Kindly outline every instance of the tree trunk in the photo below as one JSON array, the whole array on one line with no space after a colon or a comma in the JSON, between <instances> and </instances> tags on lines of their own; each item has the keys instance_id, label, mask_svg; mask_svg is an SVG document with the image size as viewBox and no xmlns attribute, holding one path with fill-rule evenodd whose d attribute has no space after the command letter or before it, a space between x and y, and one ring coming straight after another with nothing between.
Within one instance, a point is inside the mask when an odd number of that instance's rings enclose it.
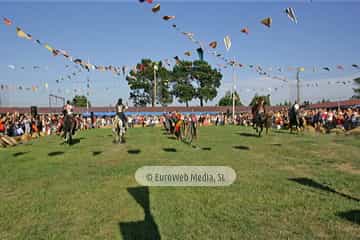
<instances>
[{"instance_id":1,"label":"tree trunk","mask_svg":"<svg viewBox=\"0 0 360 240\"><path fill-rule=\"evenodd\" d=\"M186 108L190 107L189 106L188 101L186 101Z\"/></svg>"},{"instance_id":2,"label":"tree trunk","mask_svg":"<svg viewBox=\"0 0 360 240\"><path fill-rule=\"evenodd\" d=\"M198 98L200 99L200 106L203 107L203 98L202 97Z\"/></svg>"}]
</instances>

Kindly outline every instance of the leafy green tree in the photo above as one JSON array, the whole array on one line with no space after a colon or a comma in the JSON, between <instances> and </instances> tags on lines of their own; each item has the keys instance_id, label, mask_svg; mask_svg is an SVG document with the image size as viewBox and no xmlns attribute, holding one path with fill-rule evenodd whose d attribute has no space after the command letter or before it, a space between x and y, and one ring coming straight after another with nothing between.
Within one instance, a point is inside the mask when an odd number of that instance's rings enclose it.
<instances>
[{"instance_id":1,"label":"leafy green tree","mask_svg":"<svg viewBox=\"0 0 360 240\"><path fill-rule=\"evenodd\" d=\"M194 98L196 94L196 90L192 83L192 62L188 61L180 61L179 64L175 65L172 72L172 76L171 81L173 86L172 87L172 91L173 95L177 98L180 103L185 103L187 108L189 106L188 103Z\"/></svg>"},{"instance_id":2,"label":"leafy green tree","mask_svg":"<svg viewBox=\"0 0 360 240\"><path fill-rule=\"evenodd\" d=\"M85 107L89 106L90 107L91 105L86 96L82 95L81 96L77 95L73 98L72 103L72 105L76 107Z\"/></svg>"},{"instance_id":3,"label":"leafy green tree","mask_svg":"<svg viewBox=\"0 0 360 240\"><path fill-rule=\"evenodd\" d=\"M355 78L354 80L355 84L357 84L359 87L357 88L353 88L353 90L355 94L352 98L359 99L360 99L360 77L359 78Z\"/></svg>"},{"instance_id":4,"label":"leafy green tree","mask_svg":"<svg viewBox=\"0 0 360 240\"><path fill-rule=\"evenodd\" d=\"M225 94L225 96L220 99L218 105L221 106L232 106L233 102L232 96L232 92L231 91L227 91ZM242 104L239 96L237 92L234 93L235 97L235 105L238 106L242 106Z\"/></svg>"},{"instance_id":5,"label":"leafy green tree","mask_svg":"<svg viewBox=\"0 0 360 240\"><path fill-rule=\"evenodd\" d=\"M212 69L210 65L205 61L194 61L193 63L191 76L196 83L196 98L199 99L201 108L205 104L203 103L213 100L217 96L218 90L221 84L222 74L216 69Z\"/></svg>"},{"instance_id":6,"label":"leafy green tree","mask_svg":"<svg viewBox=\"0 0 360 240\"><path fill-rule=\"evenodd\" d=\"M132 69L126 79L130 88L130 98L133 102L135 106L145 106L148 104L152 104L153 107L157 101L163 105L171 103L172 99L168 83L170 77L170 73L167 69L163 67L161 63L156 63L149 59L142 59L141 62L136 65L136 69ZM158 96L154 96L154 68L157 64L156 77L156 95Z\"/></svg>"}]
</instances>

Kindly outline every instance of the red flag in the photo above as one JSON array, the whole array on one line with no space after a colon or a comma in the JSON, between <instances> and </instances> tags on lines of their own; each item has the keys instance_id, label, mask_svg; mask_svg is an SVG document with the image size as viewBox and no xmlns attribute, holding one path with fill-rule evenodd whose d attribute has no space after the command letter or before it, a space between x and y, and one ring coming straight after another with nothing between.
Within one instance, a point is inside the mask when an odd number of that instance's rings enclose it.
<instances>
[{"instance_id":1,"label":"red flag","mask_svg":"<svg viewBox=\"0 0 360 240\"><path fill-rule=\"evenodd\" d=\"M242 33L249 34L249 30L246 26L246 28L243 28L241 31Z\"/></svg>"},{"instance_id":2,"label":"red flag","mask_svg":"<svg viewBox=\"0 0 360 240\"><path fill-rule=\"evenodd\" d=\"M146 3L152 4L153 2L153 0L145 0L148 2Z\"/></svg>"},{"instance_id":3,"label":"red flag","mask_svg":"<svg viewBox=\"0 0 360 240\"><path fill-rule=\"evenodd\" d=\"M13 22L9 19L5 17L3 19L5 25L10 26L12 23Z\"/></svg>"}]
</instances>

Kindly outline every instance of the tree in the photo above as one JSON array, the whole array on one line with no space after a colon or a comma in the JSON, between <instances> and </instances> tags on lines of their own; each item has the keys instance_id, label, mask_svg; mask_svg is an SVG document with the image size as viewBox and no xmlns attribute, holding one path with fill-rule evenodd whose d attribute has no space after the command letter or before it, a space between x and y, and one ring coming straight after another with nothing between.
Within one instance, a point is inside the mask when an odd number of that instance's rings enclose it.
<instances>
[{"instance_id":1,"label":"tree","mask_svg":"<svg viewBox=\"0 0 360 240\"><path fill-rule=\"evenodd\" d=\"M178 98L179 102L184 102L188 107L188 102L196 98L200 100L200 106L203 106L204 102L212 100L217 96L217 90L220 86L222 77L222 74L215 69L212 69L208 63L204 61L196 61L192 62L188 61L181 61L176 65L174 66L172 75L173 91L174 96Z\"/></svg>"},{"instance_id":2,"label":"tree","mask_svg":"<svg viewBox=\"0 0 360 240\"><path fill-rule=\"evenodd\" d=\"M232 92L231 91L227 91L225 94L225 96L220 99L218 105L221 106L232 106L233 102L232 96ZM240 98L237 92L234 93L235 97L235 105L238 106L242 106L242 104L240 100Z\"/></svg>"},{"instance_id":3,"label":"tree","mask_svg":"<svg viewBox=\"0 0 360 240\"><path fill-rule=\"evenodd\" d=\"M130 94L130 98L133 102L135 106L145 106L151 103L153 107L157 101L163 105L167 104L172 102L172 98L170 92L168 84L165 82L168 82L170 75L169 71L163 67L161 63L156 63L149 59L142 59L140 63L138 63L134 69L132 69L126 79L131 90ZM156 64L157 66L156 75L157 79L156 84L156 96L154 96L154 89L155 85L154 78L154 68Z\"/></svg>"},{"instance_id":4,"label":"tree","mask_svg":"<svg viewBox=\"0 0 360 240\"><path fill-rule=\"evenodd\" d=\"M354 80L355 84L357 84L359 87L359 88L353 88L353 90L355 94L352 98L356 99L360 99L360 80L360 76L359 78L355 78Z\"/></svg>"},{"instance_id":5,"label":"tree","mask_svg":"<svg viewBox=\"0 0 360 240\"><path fill-rule=\"evenodd\" d=\"M91 105L86 96L82 95L81 96L77 95L73 98L72 102L72 106L73 105L76 107L85 107L89 106L90 107Z\"/></svg>"},{"instance_id":6,"label":"tree","mask_svg":"<svg viewBox=\"0 0 360 240\"><path fill-rule=\"evenodd\" d=\"M196 82L196 98L198 98L200 102L200 106L202 107L204 103L204 101L207 102L213 100L217 95L217 90L220 86L221 84L222 74L216 69L212 69L210 65L205 61L194 61L193 63L191 76Z\"/></svg>"},{"instance_id":7,"label":"tree","mask_svg":"<svg viewBox=\"0 0 360 240\"><path fill-rule=\"evenodd\" d=\"M255 94L249 105L250 106L254 106L256 104L257 100L261 98L264 99L267 106L271 106L270 99L270 95L262 96L258 96L260 95Z\"/></svg>"},{"instance_id":8,"label":"tree","mask_svg":"<svg viewBox=\"0 0 360 240\"><path fill-rule=\"evenodd\" d=\"M188 106L188 102L192 100L195 96L196 91L193 85L192 84L192 78L191 74L192 68L192 62L188 61L181 61L176 65L175 65L172 72L172 76L171 81L173 85L172 90L173 95L179 99L177 100L181 103L185 103L187 108Z\"/></svg>"}]
</instances>

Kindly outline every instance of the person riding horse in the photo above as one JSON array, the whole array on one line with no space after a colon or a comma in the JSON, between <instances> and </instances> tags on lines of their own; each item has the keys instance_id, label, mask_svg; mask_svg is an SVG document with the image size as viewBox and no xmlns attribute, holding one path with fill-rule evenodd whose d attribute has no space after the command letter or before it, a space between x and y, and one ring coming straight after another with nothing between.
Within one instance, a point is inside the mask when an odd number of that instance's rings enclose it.
<instances>
[{"instance_id":1,"label":"person riding horse","mask_svg":"<svg viewBox=\"0 0 360 240\"><path fill-rule=\"evenodd\" d=\"M266 109L265 107L266 103L263 98L259 98L256 103L253 107L252 109L253 119L254 126L261 122L262 122L265 117Z\"/></svg>"},{"instance_id":2,"label":"person riding horse","mask_svg":"<svg viewBox=\"0 0 360 240\"><path fill-rule=\"evenodd\" d=\"M67 102L63 109L64 116L63 129L64 133L64 137L66 140L71 142L71 138L74 133L75 127L73 116L73 107L70 102L71 101L67 101ZM69 133L69 137L68 135Z\"/></svg>"},{"instance_id":3,"label":"person riding horse","mask_svg":"<svg viewBox=\"0 0 360 240\"><path fill-rule=\"evenodd\" d=\"M125 115L125 112L128 107L122 103L122 99L120 97L116 105L116 116L114 124L113 131L115 133L115 137L114 141L115 143L117 142L124 143L125 141L123 137L124 134L126 130L127 119ZM121 122L119 121L117 121L117 119L121 120Z\"/></svg>"},{"instance_id":4,"label":"person riding horse","mask_svg":"<svg viewBox=\"0 0 360 240\"><path fill-rule=\"evenodd\" d=\"M295 101L295 102L291 107L289 110L289 126L291 133L293 128L295 125L297 132L300 125L299 112L300 108L299 104Z\"/></svg>"}]
</instances>

